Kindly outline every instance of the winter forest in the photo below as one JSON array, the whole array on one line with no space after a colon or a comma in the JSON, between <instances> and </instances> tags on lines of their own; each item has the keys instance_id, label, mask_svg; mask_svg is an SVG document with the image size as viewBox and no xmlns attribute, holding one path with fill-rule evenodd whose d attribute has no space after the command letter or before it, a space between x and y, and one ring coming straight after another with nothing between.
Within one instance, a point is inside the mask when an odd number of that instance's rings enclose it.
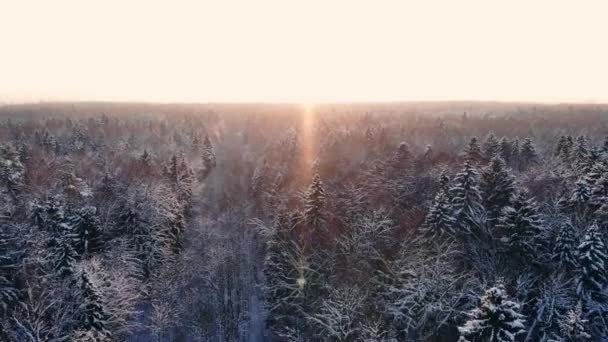
<instances>
[{"instance_id":1,"label":"winter forest","mask_svg":"<svg viewBox=\"0 0 608 342\"><path fill-rule=\"evenodd\" d=\"M296 105L282 104L210 104L206 105L93 103L82 102L0 106L0 342L211 341L427 341L456 342L563 341L606 341L608 336L608 106L593 105L546 105L472 102Z\"/></svg>"}]
</instances>

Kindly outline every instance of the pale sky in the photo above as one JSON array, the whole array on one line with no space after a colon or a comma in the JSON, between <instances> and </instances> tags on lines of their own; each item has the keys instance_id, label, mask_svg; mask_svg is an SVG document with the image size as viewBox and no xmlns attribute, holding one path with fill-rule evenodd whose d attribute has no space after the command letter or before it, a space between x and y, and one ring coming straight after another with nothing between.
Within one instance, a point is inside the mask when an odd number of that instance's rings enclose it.
<instances>
[{"instance_id":1,"label":"pale sky","mask_svg":"<svg viewBox=\"0 0 608 342\"><path fill-rule=\"evenodd\" d=\"M224 102L228 101L283 102L424 100L485 100L553 102L566 101L589 101L608 102L608 1L510 0L407 1L307 0L190 1L74 0L0 0L0 101L76 100Z\"/></svg>"}]
</instances>

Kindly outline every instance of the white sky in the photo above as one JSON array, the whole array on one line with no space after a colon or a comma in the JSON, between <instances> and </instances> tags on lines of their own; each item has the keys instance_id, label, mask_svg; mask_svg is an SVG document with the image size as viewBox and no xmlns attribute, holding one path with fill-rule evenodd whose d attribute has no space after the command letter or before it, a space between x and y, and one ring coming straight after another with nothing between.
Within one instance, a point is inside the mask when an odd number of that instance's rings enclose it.
<instances>
[{"instance_id":1,"label":"white sky","mask_svg":"<svg viewBox=\"0 0 608 342\"><path fill-rule=\"evenodd\" d=\"M67 0L0 0L0 101L33 100L117 100L206 102L211 101L298 101L459 100L588 101L608 101L608 1L482 0L416 1L298 0L199 1Z\"/></svg>"}]
</instances>

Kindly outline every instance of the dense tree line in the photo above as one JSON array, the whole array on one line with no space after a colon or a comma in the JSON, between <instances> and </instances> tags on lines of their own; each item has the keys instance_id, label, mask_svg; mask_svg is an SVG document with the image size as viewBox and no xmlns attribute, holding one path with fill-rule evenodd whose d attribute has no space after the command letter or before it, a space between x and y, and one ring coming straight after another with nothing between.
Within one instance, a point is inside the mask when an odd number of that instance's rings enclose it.
<instances>
[{"instance_id":1,"label":"dense tree line","mask_svg":"<svg viewBox=\"0 0 608 342\"><path fill-rule=\"evenodd\" d=\"M309 118L298 105L216 105L56 104L0 108L0 341L242 341L598 341L608 338L608 252L606 245L608 222L608 108L596 106L546 106L448 103L398 105L322 105Z\"/></svg>"}]
</instances>

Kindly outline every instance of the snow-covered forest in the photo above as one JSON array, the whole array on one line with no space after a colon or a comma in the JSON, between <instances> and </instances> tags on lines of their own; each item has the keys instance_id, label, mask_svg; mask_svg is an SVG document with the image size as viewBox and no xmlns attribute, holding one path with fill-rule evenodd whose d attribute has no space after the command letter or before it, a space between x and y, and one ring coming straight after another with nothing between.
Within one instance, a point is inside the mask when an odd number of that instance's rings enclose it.
<instances>
[{"instance_id":1,"label":"snow-covered forest","mask_svg":"<svg viewBox=\"0 0 608 342\"><path fill-rule=\"evenodd\" d=\"M546 105L456 102L438 103L323 105L203 105L72 103L0 106L0 341L36 342L49 341L472 341L602 341L608 339L608 111L607 105Z\"/></svg>"}]
</instances>

